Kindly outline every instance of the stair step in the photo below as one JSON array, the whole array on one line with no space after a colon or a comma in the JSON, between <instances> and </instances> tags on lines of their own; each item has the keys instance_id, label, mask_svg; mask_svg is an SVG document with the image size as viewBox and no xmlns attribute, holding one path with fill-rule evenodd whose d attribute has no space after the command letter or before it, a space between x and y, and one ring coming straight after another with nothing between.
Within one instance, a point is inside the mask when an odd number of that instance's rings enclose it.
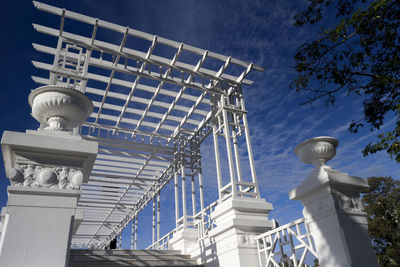
<instances>
[{"instance_id":1,"label":"stair step","mask_svg":"<svg viewBox=\"0 0 400 267\"><path fill-rule=\"evenodd\" d=\"M195 259L191 259L189 255L182 255L180 251L168 250L70 250L69 263L69 267L78 267L83 266L87 267L102 266L116 267L121 266L194 266L199 266Z\"/></svg>"},{"instance_id":2,"label":"stair step","mask_svg":"<svg viewBox=\"0 0 400 267\"><path fill-rule=\"evenodd\" d=\"M135 266L160 266L158 267L165 266L178 266L195 267L204 266L185 262L175 261L163 261L145 262L135 261L131 262L123 261L115 261L101 260L103 261L85 262L75 262L69 263L69 267L94 267L98 266L107 267L111 267L130 266L128 267Z\"/></svg>"},{"instance_id":3,"label":"stair step","mask_svg":"<svg viewBox=\"0 0 400 267\"><path fill-rule=\"evenodd\" d=\"M148 256L144 256L122 255L102 256L96 255L84 255L80 256L70 256L69 260L71 261L69 262L75 261L73 262L80 261L88 261L105 260L103 259L110 260L122 260L127 261L125 260L133 261L137 260L138 261L148 261L167 260L171 260L188 261L186 262L195 261L190 258L191 257L185 256L180 257L178 256L169 256L171 255L165 256L166 255L160 256L156 256L152 255Z\"/></svg>"},{"instance_id":4,"label":"stair step","mask_svg":"<svg viewBox=\"0 0 400 267\"><path fill-rule=\"evenodd\" d=\"M124 256L118 255L112 256L86 255L85 255L77 257L75 256L70 256L70 261L89 261L106 259L115 260L144 260L180 260L184 261L185 260L190 262L191 258L186 256L184 257L170 256L152 256L154 255L148 256Z\"/></svg>"},{"instance_id":5,"label":"stair step","mask_svg":"<svg viewBox=\"0 0 400 267\"><path fill-rule=\"evenodd\" d=\"M74 250L70 250L70 255L123 255L173 255L182 255L180 251L176 250L82 250L76 249Z\"/></svg>"}]
</instances>

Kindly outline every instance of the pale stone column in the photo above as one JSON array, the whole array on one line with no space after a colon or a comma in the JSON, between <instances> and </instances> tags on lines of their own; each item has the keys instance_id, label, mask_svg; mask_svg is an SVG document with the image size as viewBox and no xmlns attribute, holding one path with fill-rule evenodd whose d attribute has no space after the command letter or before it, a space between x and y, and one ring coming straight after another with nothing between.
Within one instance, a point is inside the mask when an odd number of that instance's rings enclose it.
<instances>
[{"instance_id":1,"label":"pale stone column","mask_svg":"<svg viewBox=\"0 0 400 267\"><path fill-rule=\"evenodd\" d=\"M198 235L198 231L194 228L190 228L182 227L182 228L176 231L173 236L170 240L169 242L173 250L177 250L181 251L182 254L188 254L190 250L193 246L197 246Z\"/></svg>"},{"instance_id":2,"label":"pale stone column","mask_svg":"<svg viewBox=\"0 0 400 267\"><path fill-rule=\"evenodd\" d=\"M6 175L12 183L8 188L8 200L7 207L2 210L2 219L0 242L0 266L67 266L71 236L76 231L83 216L82 211L77 209L77 203L81 194L80 185L87 182L97 154L98 148L97 142L87 141L72 133L72 129L80 125L92 111L93 107L91 101L83 94L72 89L53 86L45 86L32 91L29 100L32 107L32 115L41 122L41 128L36 131L29 130L25 133L4 131L1 143Z\"/></svg>"},{"instance_id":3,"label":"pale stone column","mask_svg":"<svg viewBox=\"0 0 400 267\"><path fill-rule=\"evenodd\" d=\"M208 267L233 267L248 266L255 267L259 266L257 244L254 237L275 227L276 221L268 219L268 213L273 209L271 204L260 198L233 197L225 200L218 204L215 209L211 214L211 218L216 225L207 235L200 239L196 228L183 228L177 231L174 236L170 241L173 249L179 250L184 254L188 254L197 259L198 263Z\"/></svg>"},{"instance_id":4,"label":"pale stone column","mask_svg":"<svg viewBox=\"0 0 400 267\"><path fill-rule=\"evenodd\" d=\"M65 266L67 260L69 248L69 241L71 237L72 231L71 227L76 215L76 205L80 194L80 190L71 190L44 188L33 189L22 187L11 187L8 188L8 200L5 218L5 229L0 257L0 266Z\"/></svg>"},{"instance_id":5,"label":"pale stone column","mask_svg":"<svg viewBox=\"0 0 400 267\"><path fill-rule=\"evenodd\" d=\"M315 243L319 261L321 266L339 267L354 267L379 266L371 244L366 217L360 197L360 192L368 187L368 182L364 179L335 170L324 163L335 156L338 143L336 139L329 137L317 137L305 141L296 147L295 152L304 163L312 164L316 167L309 176L296 188L289 192L289 199L300 200L304 206L303 213L308 224Z\"/></svg>"},{"instance_id":6,"label":"pale stone column","mask_svg":"<svg viewBox=\"0 0 400 267\"><path fill-rule=\"evenodd\" d=\"M257 244L254 237L271 229L275 226L275 222L268 219L268 213L273 209L272 204L265 201L265 199L257 198L259 199L239 197L234 197L224 201L217 206L211 215L217 226L208 233L214 245L217 258L217 262L216 266L226 267L255 266L259 266ZM211 261L210 265L206 264L204 266L215 266Z\"/></svg>"}]
</instances>

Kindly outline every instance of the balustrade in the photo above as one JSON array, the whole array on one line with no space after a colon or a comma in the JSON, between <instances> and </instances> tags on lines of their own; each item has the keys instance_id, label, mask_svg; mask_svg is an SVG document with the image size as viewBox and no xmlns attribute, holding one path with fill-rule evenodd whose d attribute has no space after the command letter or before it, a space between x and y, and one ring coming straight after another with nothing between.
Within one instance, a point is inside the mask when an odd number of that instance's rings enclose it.
<instances>
[{"instance_id":1,"label":"balustrade","mask_svg":"<svg viewBox=\"0 0 400 267\"><path fill-rule=\"evenodd\" d=\"M260 266L273 267L289 266L298 267L303 267L310 266L307 262L309 263L317 257L314 242L304 218L301 218L285 225L278 227L263 234L256 236L257 246L258 249Z\"/></svg>"}]
</instances>

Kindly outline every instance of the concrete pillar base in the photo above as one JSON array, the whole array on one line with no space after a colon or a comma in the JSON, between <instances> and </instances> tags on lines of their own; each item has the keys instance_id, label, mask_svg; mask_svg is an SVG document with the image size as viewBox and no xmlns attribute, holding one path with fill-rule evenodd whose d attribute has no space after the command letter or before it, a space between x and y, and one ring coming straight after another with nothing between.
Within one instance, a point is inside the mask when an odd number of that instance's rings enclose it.
<instances>
[{"instance_id":1,"label":"concrete pillar base","mask_svg":"<svg viewBox=\"0 0 400 267\"><path fill-rule=\"evenodd\" d=\"M0 246L0 266L67 266L70 242L76 209L77 202L80 195L80 190L70 190L47 188L36 188L16 187L10 186L8 189L8 202L6 210Z\"/></svg>"},{"instance_id":2,"label":"concrete pillar base","mask_svg":"<svg viewBox=\"0 0 400 267\"><path fill-rule=\"evenodd\" d=\"M184 254L188 253L189 249L197 244L198 234L197 229L191 228L182 228L177 231L173 236L173 237L170 241L171 247L172 245L172 249L177 250L179 250Z\"/></svg>"},{"instance_id":3,"label":"concrete pillar base","mask_svg":"<svg viewBox=\"0 0 400 267\"><path fill-rule=\"evenodd\" d=\"M209 235L212 244L214 244L216 257L213 264L211 261L210 266L224 266L231 267L238 266L259 266L257 246L254 236L267 231L274 227L275 222L268 219L268 214L272 209L272 204L268 203L263 199L255 199L234 197L234 198L226 200L217 206L212 214L212 218L216 221L217 227L210 231ZM207 262L204 266L209 266ZM214 264L217 259L217 264Z\"/></svg>"}]
</instances>

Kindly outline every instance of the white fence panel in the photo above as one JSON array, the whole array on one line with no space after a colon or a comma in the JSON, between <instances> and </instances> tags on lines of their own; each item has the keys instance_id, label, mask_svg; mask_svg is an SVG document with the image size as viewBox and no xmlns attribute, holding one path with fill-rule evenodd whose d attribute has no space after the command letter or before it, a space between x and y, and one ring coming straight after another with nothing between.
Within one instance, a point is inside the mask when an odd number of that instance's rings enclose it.
<instances>
[{"instance_id":1,"label":"white fence panel","mask_svg":"<svg viewBox=\"0 0 400 267\"><path fill-rule=\"evenodd\" d=\"M314 242L304 218L302 218L269 231L256 237L257 244L259 255L260 266L271 267L301 267L312 266L311 262L317 258Z\"/></svg>"}]
</instances>

